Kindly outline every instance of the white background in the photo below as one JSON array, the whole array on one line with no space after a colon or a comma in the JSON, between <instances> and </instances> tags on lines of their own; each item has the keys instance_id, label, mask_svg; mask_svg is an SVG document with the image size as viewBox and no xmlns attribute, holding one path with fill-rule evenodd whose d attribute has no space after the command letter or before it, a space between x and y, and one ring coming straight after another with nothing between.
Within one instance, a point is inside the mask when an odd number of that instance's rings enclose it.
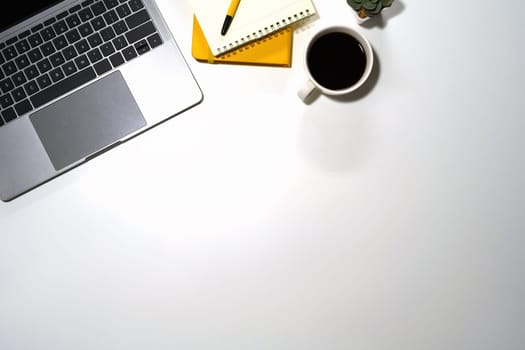
<instances>
[{"instance_id":1,"label":"white background","mask_svg":"<svg viewBox=\"0 0 525 350\"><path fill-rule=\"evenodd\" d=\"M499 2L449 2L396 0L383 17L358 27L346 0L315 0L319 17L295 31L292 68L213 65L196 62L191 56L192 11L189 0L159 0L159 4L206 97L202 104L61 177L9 203L0 204L0 350L24 350L305 349L525 349L525 188L525 110L523 2L518 0ZM305 78L301 55L309 36L324 23L346 23L357 27L368 37L375 51L377 65L367 86L354 95L337 99L321 96L306 105L295 94Z\"/></svg>"}]
</instances>

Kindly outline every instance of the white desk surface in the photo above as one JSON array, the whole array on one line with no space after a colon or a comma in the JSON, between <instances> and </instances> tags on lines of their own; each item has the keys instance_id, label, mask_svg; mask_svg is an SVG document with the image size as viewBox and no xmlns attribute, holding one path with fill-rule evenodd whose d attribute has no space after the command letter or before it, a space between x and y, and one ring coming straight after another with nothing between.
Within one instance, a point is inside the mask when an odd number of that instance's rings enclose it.
<instances>
[{"instance_id":1,"label":"white desk surface","mask_svg":"<svg viewBox=\"0 0 525 350\"><path fill-rule=\"evenodd\" d=\"M359 27L371 41L379 64L369 85L358 94L338 100L322 96L307 106L295 94L303 80L302 51L309 35L324 22L356 23L345 0L315 0L319 18L295 32L292 68L279 68L201 64L190 57L192 13L189 0L159 0L159 4L206 96L202 104L77 169L9 203L0 204L0 350L34 350L299 349L489 349L522 350L525 345L525 92L523 2L508 0L503 6L465 1L441 5L431 0L399 0L385 12L385 22Z\"/></svg>"}]
</instances>

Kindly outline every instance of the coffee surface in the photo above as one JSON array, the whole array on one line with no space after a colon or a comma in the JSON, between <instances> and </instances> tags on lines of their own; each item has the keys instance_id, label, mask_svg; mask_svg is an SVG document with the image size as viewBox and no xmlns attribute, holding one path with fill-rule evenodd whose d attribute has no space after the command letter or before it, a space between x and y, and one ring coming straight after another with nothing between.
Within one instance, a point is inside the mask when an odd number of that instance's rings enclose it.
<instances>
[{"instance_id":1,"label":"coffee surface","mask_svg":"<svg viewBox=\"0 0 525 350\"><path fill-rule=\"evenodd\" d=\"M362 46L359 41L349 34L341 32L331 32L323 35L316 39L309 48L307 55L307 64L311 74L316 81L325 88L332 90L343 90L357 83L364 73L366 65L366 55Z\"/></svg>"}]
</instances>

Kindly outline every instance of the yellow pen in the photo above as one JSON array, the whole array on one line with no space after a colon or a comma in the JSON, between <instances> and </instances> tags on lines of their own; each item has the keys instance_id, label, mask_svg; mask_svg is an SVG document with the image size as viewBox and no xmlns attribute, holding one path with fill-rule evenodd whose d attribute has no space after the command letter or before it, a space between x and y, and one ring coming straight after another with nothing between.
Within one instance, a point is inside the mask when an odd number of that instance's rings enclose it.
<instances>
[{"instance_id":1,"label":"yellow pen","mask_svg":"<svg viewBox=\"0 0 525 350\"><path fill-rule=\"evenodd\" d=\"M240 0L232 0L228 9L223 25L221 32L222 35L225 35L229 28L231 24L236 11L240 2Z\"/></svg>"}]
</instances>

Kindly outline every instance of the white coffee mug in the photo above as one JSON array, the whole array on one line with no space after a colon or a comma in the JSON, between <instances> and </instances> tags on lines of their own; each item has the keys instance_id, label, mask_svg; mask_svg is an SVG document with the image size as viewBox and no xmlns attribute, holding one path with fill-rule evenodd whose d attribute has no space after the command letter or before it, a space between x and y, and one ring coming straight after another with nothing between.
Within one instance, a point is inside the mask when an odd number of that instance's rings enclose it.
<instances>
[{"instance_id":1,"label":"white coffee mug","mask_svg":"<svg viewBox=\"0 0 525 350\"><path fill-rule=\"evenodd\" d=\"M304 67L309 79L298 92L298 96L305 102L311 93L318 89L323 94L336 96L350 93L361 87L367 80L371 73L374 61L373 49L367 38L356 29L343 25L332 25L324 27L313 34L307 45L304 55Z\"/></svg>"}]
</instances>

